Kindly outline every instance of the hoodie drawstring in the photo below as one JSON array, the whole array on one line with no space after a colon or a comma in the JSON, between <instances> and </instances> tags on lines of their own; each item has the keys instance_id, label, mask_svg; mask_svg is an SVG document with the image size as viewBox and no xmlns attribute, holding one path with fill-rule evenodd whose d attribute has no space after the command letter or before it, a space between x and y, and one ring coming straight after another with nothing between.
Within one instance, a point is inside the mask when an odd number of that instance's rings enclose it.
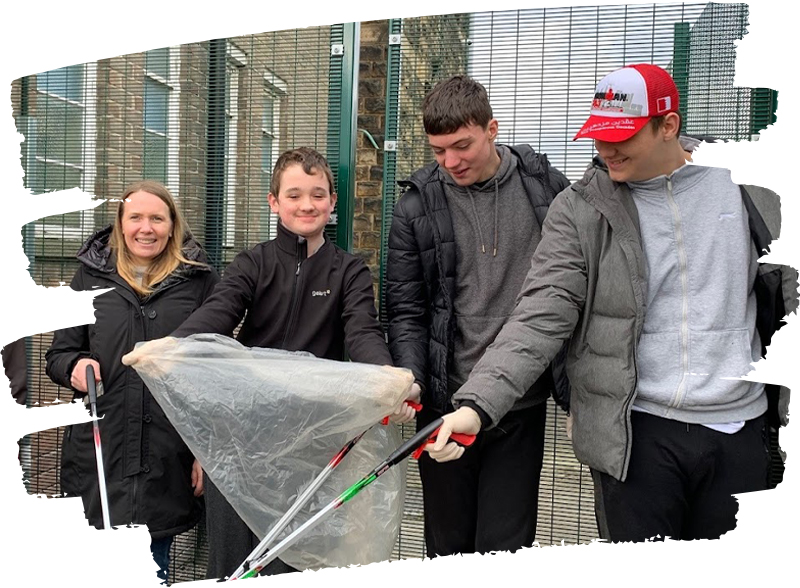
<instances>
[{"instance_id":1,"label":"hoodie drawstring","mask_svg":"<svg viewBox=\"0 0 800 588\"><path fill-rule=\"evenodd\" d=\"M494 193L495 197L494 216L493 256L496 257L498 246L498 211L499 189L497 178L494 178ZM486 251L484 242L480 220L477 212L473 193L468 187L464 187L468 195L469 195L476 224L478 228L479 237L481 242L481 251L484 255Z\"/></svg>"},{"instance_id":2,"label":"hoodie drawstring","mask_svg":"<svg viewBox=\"0 0 800 588\"><path fill-rule=\"evenodd\" d=\"M494 220L494 236L493 253L493 257L496 257L498 246L498 209L499 191L498 182L497 178L494 179L495 195Z\"/></svg>"}]
</instances>

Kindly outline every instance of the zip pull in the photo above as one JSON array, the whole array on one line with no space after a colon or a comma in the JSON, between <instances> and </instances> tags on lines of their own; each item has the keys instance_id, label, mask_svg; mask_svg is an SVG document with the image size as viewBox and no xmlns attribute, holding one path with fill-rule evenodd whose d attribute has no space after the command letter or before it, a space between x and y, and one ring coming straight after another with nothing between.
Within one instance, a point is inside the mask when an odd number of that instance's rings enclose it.
<instances>
[{"instance_id":1,"label":"zip pull","mask_svg":"<svg viewBox=\"0 0 800 588\"><path fill-rule=\"evenodd\" d=\"M300 268L301 262L298 262L297 265L296 274L294 275L299 276L300 270Z\"/></svg>"}]
</instances>

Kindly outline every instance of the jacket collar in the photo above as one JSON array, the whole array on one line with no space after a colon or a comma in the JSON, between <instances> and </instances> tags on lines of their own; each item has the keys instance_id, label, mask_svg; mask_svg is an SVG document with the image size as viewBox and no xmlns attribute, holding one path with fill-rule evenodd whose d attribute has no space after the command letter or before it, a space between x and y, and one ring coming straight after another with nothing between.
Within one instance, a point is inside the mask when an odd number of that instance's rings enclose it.
<instances>
[{"instance_id":1,"label":"jacket collar","mask_svg":"<svg viewBox=\"0 0 800 588\"><path fill-rule=\"evenodd\" d=\"M641 231L638 213L635 203L626 184L613 181L609 176L606 166L599 157L595 157L582 179L575 183L573 189L600 212L604 215L612 227L621 237L635 242L641 250Z\"/></svg>"},{"instance_id":2,"label":"jacket collar","mask_svg":"<svg viewBox=\"0 0 800 588\"><path fill-rule=\"evenodd\" d=\"M422 192L425 184L435 181L439 181L440 166L434 161L419 169L406 179L398 181L398 185L405 189L407 189L413 186ZM525 162L527 166L531 165L535 158L530 155L536 155L529 145L522 145L512 146L498 143L496 147L502 158L503 151L507 150L517 158L518 168L522 169L524 167L518 163ZM542 166L538 159L535 163L538 169L533 170L534 175L542 171ZM443 170L441 174L447 174Z\"/></svg>"},{"instance_id":3,"label":"jacket collar","mask_svg":"<svg viewBox=\"0 0 800 588\"><path fill-rule=\"evenodd\" d=\"M275 240L278 247L284 252L297 257L299 261L305 260L308 256L308 243L306 239L290 231L279 221L277 225L277 233ZM317 253L327 247L330 242L323 231L323 243L321 244Z\"/></svg>"}]
</instances>

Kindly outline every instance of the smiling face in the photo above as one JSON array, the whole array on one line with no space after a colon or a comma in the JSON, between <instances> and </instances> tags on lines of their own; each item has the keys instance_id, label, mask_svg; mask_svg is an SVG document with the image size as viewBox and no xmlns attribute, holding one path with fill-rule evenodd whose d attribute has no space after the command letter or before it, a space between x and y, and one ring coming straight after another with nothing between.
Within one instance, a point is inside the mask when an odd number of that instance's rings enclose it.
<instances>
[{"instance_id":1,"label":"smiling face","mask_svg":"<svg viewBox=\"0 0 800 588\"><path fill-rule=\"evenodd\" d=\"M607 166L611 179L617 182L633 182L647 180L663 175L669 175L685 163L684 153L677 139L680 123L678 115L671 113L666 116L663 125L655 128L650 124L645 125L641 130L625 141L612 142L595 139L595 148Z\"/></svg>"},{"instance_id":2,"label":"smiling face","mask_svg":"<svg viewBox=\"0 0 800 588\"><path fill-rule=\"evenodd\" d=\"M162 199L155 195L144 191L137 191L128 196L123 204L121 224L125 246L132 262L140 266L147 266L164 251L172 235L173 224L168 206Z\"/></svg>"},{"instance_id":3,"label":"smiling face","mask_svg":"<svg viewBox=\"0 0 800 588\"><path fill-rule=\"evenodd\" d=\"M306 174L301 164L292 164L281 172L279 195L269 194L268 199L272 211L279 215L282 224L291 232L313 243L319 241L336 203L336 195L331 193L329 181L323 172L314 168L312 174Z\"/></svg>"},{"instance_id":4,"label":"smiling face","mask_svg":"<svg viewBox=\"0 0 800 588\"><path fill-rule=\"evenodd\" d=\"M453 179L458 186L470 186L474 184L491 178L496 172L500 164L500 158L496 150L494 143L497 133L497 120L491 119L485 128L475 124L464 125L452 133L440 135L428 135L429 143L434 153L437 162Z\"/></svg>"}]
</instances>

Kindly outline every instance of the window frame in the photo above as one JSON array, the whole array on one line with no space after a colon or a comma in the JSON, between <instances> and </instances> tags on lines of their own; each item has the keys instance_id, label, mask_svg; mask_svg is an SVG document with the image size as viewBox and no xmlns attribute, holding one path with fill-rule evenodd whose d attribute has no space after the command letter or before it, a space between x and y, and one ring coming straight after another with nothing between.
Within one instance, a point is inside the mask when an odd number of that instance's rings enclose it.
<instances>
[{"instance_id":1,"label":"window frame","mask_svg":"<svg viewBox=\"0 0 800 588\"><path fill-rule=\"evenodd\" d=\"M181 46L167 46L169 59L169 79L165 79L159 74L147 69L147 55L148 51L144 52L145 61L144 69L142 121L143 137L145 133L151 133L166 138L167 142L166 159L165 167L166 171L165 186L174 194L178 194L180 186L179 165L180 99L180 52ZM146 95L144 88L147 78L166 87L168 92L167 105L167 130L166 134L149 129L145 125ZM142 152L142 177L150 180L145 172L144 164L145 158Z\"/></svg>"},{"instance_id":2,"label":"window frame","mask_svg":"<svg viewBox=\"0 0 800 588\"><path fill-rule=\"evenodd\" d=\"M268 177L269 181L265 187L264 196L265 200L270 191L270 187L273 170L279 156L279 146L282 109L282 101L288 94L288 84L268 69L263 75L264 89L264 101L271 100L273 104L272 128L268 129L263 125L264 120L262 115L260 126L261 136L261 170L262 178ZM265 208L267 223L267 233L263 235L264 241L276 237L278 216L272 213L268 205ZM269 168L264 168L263 161L264 141L268 136L273 142Z\"/></svg>"},{"instance_id":3,"label":"window frame","mask_svg":"<svg viewBox=\"0 0 800 588\"><path fill-rule=\"evenodd\" d=\"M27 188L35 194L62 191L37 185L43 175L38 168L45 165L55 165L79 171L81 175L79 190L93 194L95 190L95 184L97 172L96 161L97 127L97 62L90 62L66 67L83 66L83 92L82 101L77 101L39 88L38 77L49 72L37 74L36 96L40 95L82 108L81 135L81 165L54 158L40 156L36 152L36 144L39 140L38 127L39 112L27 119L26 124L27 163L26 178L34 178L34 185L27 184ZM95 231L93 208L74 211L80 214L80 220L77 227L68 227L63 224L41 223L34 223L34 238L39 239L70 239L83 241Z\"/></svg>"}]
</instances>

